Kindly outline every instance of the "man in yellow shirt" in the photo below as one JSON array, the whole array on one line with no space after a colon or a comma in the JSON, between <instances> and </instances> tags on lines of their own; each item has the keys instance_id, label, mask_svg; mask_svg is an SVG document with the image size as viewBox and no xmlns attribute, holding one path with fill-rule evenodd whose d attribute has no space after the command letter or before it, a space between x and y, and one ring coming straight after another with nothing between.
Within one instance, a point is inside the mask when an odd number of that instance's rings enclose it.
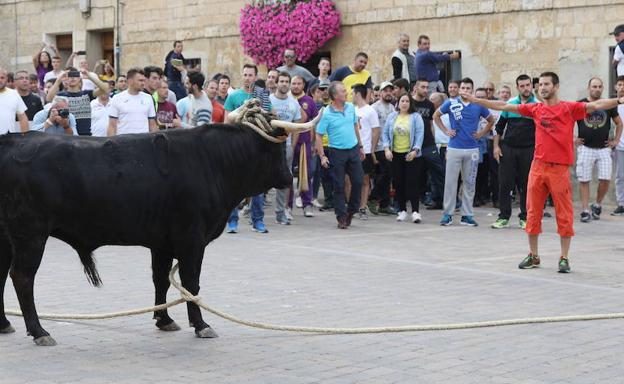
<instances>
[{"instance_id":1,"label":"man in yellow shirt","mask_svg":"<svg viewBox=\"0 0 624 384\"><path fill-rule=\"evenodd\" d=\"M338 69L330 76L330 81L341 81L347 90L347 102L352 102L352 87L356 84L364 84L368 89L372 89L372 82L370 73L365 69L368 62L368 55L363 52L357 53L351 66L345 66Z\"/></svg>"}]
</instances>

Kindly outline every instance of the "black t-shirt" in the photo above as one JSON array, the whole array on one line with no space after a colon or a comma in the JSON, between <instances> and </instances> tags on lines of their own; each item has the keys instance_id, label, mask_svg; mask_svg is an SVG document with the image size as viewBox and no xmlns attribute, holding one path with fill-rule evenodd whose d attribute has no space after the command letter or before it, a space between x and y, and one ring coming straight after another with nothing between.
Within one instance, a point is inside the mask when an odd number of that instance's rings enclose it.
<instances>
[{"instance_id":1,"label":"black t-shirt","mask_svg":"<svg viewBox=\"0 0 624 384\"><path fill-rule=\"evenodd\" d=\"M611 126L611 120L618 115L617 108L613 108L608 110L597 110L589 114L582 120L577 120L578 132L578 137L584 139L584 146L592 148L605 148L608 139ZM590 102L586 97L579 102Z\"/></svg>"},{"instance_id":2,"label":"black t-shirt","mask_svg":"<svg viewBox=\"0 0 624 384\"><path fill-rule=\"evenodd\" d=\"M67 91L58 93L58 96L66 96L69 100L69 112L75 116L76 122L77 134L90 136L91 132L90 128L91 124L91 100L95 99L92 89L88 91L71 92Z\"/></svg>"},{"instance_id":3,"label":"black t-shirt","mask_svg":"<svg viewBox=\"0 0 624 384\"><path fill-rule=\"evenodd\" d=\"M435 138L431 129L432 117L435 111L434 103L426 99L422 101L416 101L414 105L415 105L416 109L416 113L420 114L423 120L425 129L423 141L422 148L426 148L431 146L435 146Z\"/></svg>"},{"instance_id":4,"label":"black t-shirt","mask_svg":"<svg viewBox=\"0 0 624 384\"><path fill-rule=\"evenodd\" d=\"M32 93L30 93L26 96L21 96L21 97L27 108L25 113L29 121L32 121L36 113L42 110L43 106L40 98Z\"/></svg>"}]
</instances>

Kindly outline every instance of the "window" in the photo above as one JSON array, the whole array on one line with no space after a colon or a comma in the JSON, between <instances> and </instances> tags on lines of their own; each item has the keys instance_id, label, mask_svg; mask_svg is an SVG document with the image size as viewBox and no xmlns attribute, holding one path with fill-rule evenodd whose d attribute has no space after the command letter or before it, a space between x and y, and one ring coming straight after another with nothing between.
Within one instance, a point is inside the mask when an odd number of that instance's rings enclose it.
<instances>
[{"instance_id":1,"label":"window","mask_svg":"<svg viewBox=\"0 0 624 384\"><path fill-rule=\"evenodd\" d=\"M201 58L185 58L184 63L184 64L187 68L187 70L193 70L200 71L202 70L201 65Z\"/></svg>"},{"instance_id":2,"label":"window","mask_svg":"<svg viewBox=\"0 0 624 384\"><path fill-rule=\"evenodd\" d=\"M609 66L609 71L608 86L607 90L609 97L615 97L616 95L615 90L615 86L617 78L616 68L613 64L613 57L615 49L615 45L609 48L609 56L608 60Z\"/></svg>"},{"instance_id":3,"label":"window","mask_svg":"<svg viewBox=\"0 0 624 384\"><path fill-rule=\"evenodd\" d=\"M442 82L444 86L445 92L448 88L449 81L454 80L459 80L462 78L461 63L461 51L457 50L460 54L460 58L456 60L451 60L438 63L436 66L440 74L439 78ZM447 53L450 51L441 51L435 53Z\"/></svg>"},{"instance_id":4,"label":"window","mask_svg":"<svg viewBox=\"0 0 624 384\"><path fill-rule=\"evenodd\" d=\"M295 63L302 66L310 71L314 76L319 77L319 72L318 66L320 59L325 57L330 59L331 63L331 52L317 52L311 56L306 63L295 62ZM334 69L334 63L332 63L332 69Z\"/></svg>"}]
</instances>

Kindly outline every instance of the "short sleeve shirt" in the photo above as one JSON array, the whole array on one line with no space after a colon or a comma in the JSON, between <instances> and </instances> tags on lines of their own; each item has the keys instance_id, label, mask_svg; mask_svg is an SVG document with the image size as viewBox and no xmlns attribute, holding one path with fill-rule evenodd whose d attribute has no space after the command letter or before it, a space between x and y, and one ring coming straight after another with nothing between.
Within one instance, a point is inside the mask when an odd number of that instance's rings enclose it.
<instances>
[{"instance_id":1,"label":"short sleeve shirt","mask_svg":"<svg viewBox=\"0 0 624 384\"><path fill-rule=\"evenodd\" d=\"M535 123L536 130L534 159L559 164L572 165L574 161L574 148L573 144L574 128L575 121L584 119L586 115L585 103L581 102L572 102L560 101L558 104L551 106L541 103L527 104L522 104L518 106L519 113L524 116L532 117Z\"/></svg>"},{"instance_id":2,"label":"short sleeve shirt","mask_svg":"<svg viewBox=\"0 0 624 384\"><path fill-rule=\"evenodd\" d=\"M440 108L441 114L449 114L450 128L456 131L456 135L450 138L448 147L455 149L474 149L479 147L479 142L472 136L479 129L479 125L481 118L489 118L490 112L488 109L480 105L474 103L464 104L460 98L446 100Z\"/></svg>"},{"instance_id":3,"label":"short sleeve shirt","mask_svg":"<svg viewBox=\"0 0 624 384\"><path fill-rule=\"evenodd\" d=\"M111 104L109 112L109 117L118 119L117 130L117 134L149 133L149 119L155 119L156 115L153 100L151 96L141 92L135 95L131 94L126 90L113 98Z\"/></svg>"},{"instance_id":4,"label":"short sleeve shirt","mask_svg":"<svg viewBox=\"0 0 624 384\"><path fill-rule=\"evenodd\" d=\"M75 116L77 125L77 131L79 135L90 135L91 133L90 129L91 123L91 101L95 98L92 90L87 91L83 90L78 92L59 92L58 95L67 97L69 100L69 111Z\"/></svg>"},{"instance_id":5,"label":"short sleeve shirt","mask_svg":"<svg viewBox=\"0 0 624 384\"><path fill-rule=\"evenodd\" d=\"M297 100L293 96L289 95L284 99L281 99L272 94L270 96L271 103L275 112L280 120L284 121L293 122L301 119L301 108Z\"/></svg>"},{"instance_id":6,"label":"short sleeve shirt","mask_svg":"<svg viewBox=\"0 0 624 384\"><path fill-rule=\"evenodd\" d=\"M357 145L357 136L356 138L354 127L357 122L357 118L353 104L346 102L343 111L335 110L332 105L328 106L323 113L317 126L317 133L321 135L327 134L329 138L329 147L337 149L351 149Z\"/></svg>"},{"instance_id":7,"label":"short sleeve shirt","mask_svg":"<svg viewBox=\"0 0 624 384\"><path fill-rule=\"evenodd\" d=\"M584 139L584 146L592 148L604 148L608 140L611 126L611 120L617 116L618 116L617 108L613 108L608 110L598 110L586 115L584 119L577 121L578 131L578 137ZM587 102L590 100L586 99L579 100L582 102Z\"/></svg>"},{"instance_id":8,"label":"short sleeve shirt","mask_svg":"<svg viewBox=\"0 0 624 384\"><path fill-rule=\"evenodd\" d=\"M27 111L27 107L17 91L6 87L0 92L0 134L4 134L8 132L19 132L19 124L16 124L15 120L17 114L25 113Z\"/></svg>"},{"instance_id":9,"label":"short sleeve shirt","mask_svg":"<svg viewBox=\"0 0 624 384\"><path fill-rule=\"evenodd\" d=\"M340 68L330 76L330 81L341 81L344 85L347 91L347 101L352 102L352 86L356 84L363 84L368 88L372 88L372 82L370 72L363 70L359 72L355 72L350 66L345 66Z\"/></svg>"},{"instance_id":10,"label":"short sleeve shirt","mask_svg":"<svg viewBox=\"0 0 624 384\"><path fill-rule=\"evenodd\" d=\"M617 76L624 76L624 53L622 50L622 45L618 45L615 47L613 59L617 61L618 61L617 68L616 67Z\"/></svg>"},{"instance_id":11,"label":"short sleeve shirt","mask_svg":"<svg viewBox=\"0 0 624 384\"><path fill-rule=\"evenodd\" d=\"M252 94L246 92L242 89L238 89L230 94L227 98L224 105L224 109L229 112L231 112L243 105L245 101L252 98Z\"/></svg>"},{"instance_id":12,"label":"short sleeve shirt","mask_svg":"<svg viewBox=\"0 0 624 384\"><path fill-rule=\"evenodd\" d=\"M379 119L375 110L369 105L366 105L362 107L356 107L356 114L359 120L360 126L360 137L365 154L370 154L372 151L372 137L373 129L380 129Z\"/></svg>"}]
</instances>

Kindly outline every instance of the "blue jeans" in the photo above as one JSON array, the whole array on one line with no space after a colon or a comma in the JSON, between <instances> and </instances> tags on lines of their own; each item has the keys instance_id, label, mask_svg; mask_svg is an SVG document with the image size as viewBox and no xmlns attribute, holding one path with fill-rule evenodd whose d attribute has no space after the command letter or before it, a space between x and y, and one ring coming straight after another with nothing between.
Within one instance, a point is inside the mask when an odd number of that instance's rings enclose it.
<instances>
[{"instance_id":1,"label":"blue jeans","mask_svg":"<svg viewBox=\"0 0 624 384\"><path fill-rule=\"evenodd\" d=\"M349 149L340 149L330 148L329 154L329 158L332 170L334 210L337 218L346 218L347 213L357 213L360 207L362 181L364 175L361 161L359 155L359 149L357 145L356 147ZM348 210L345 206L345 175L349 176L351 184L351 195L349 199Z\"/></svg>"},{"instance_id":2,"label":"blue jeans","mask_svg":"<svg viewBox=\"0 0 624 384\"><path fill-rule=\"evenodd\" d=\"M259 222L263 222L264 216L264 194L258 194L260 195L253 196L251 200L251 213L252 225L257 225L255 224ZM234 208L230 215L228 220L228 224L233 223L237 225L238 224L239 216L238 209Z\"/></svg>"},{"instance_id":3,"label":"blue jeans","mask_svg":"<svg viewBox=\"0 0 624 384\"><path fill-rule=\"evenodd\" d=\"M175 93L176 97L178 101L187 96L187 93L182 83L183 82L172 81L168 81L168 85L170 90Z\"/></svg>"}]
</instances>

